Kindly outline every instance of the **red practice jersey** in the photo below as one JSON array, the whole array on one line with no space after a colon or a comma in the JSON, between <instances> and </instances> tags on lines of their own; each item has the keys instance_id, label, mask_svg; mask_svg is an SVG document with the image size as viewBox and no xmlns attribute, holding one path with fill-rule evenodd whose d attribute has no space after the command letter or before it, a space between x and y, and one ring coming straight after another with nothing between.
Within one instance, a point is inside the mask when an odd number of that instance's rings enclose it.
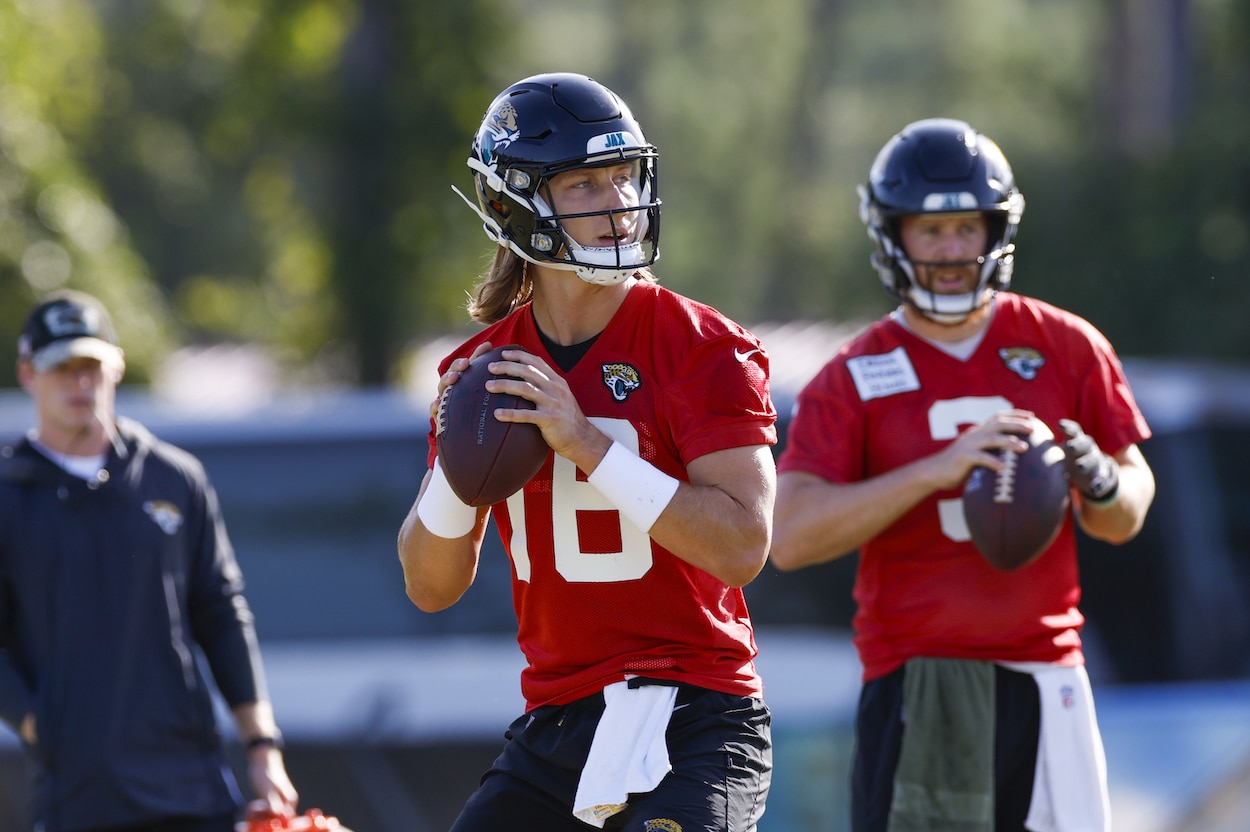
<instances>
[{"instance_id":1,"label":"red practice jersey","mask_svg":"<svg viewBox=\"0 0 1250 832\"><path fill-rule=\"evenodd\" d=\"M964 429L1010 407L1031 410L1059 436L1058 420L1073 418L1111 455L1151 435L1107 339L1085 320L1041 301L1009 293L999 293L993 318L974 354L966 360L955 358L888 318L874 324L838 352L800 394L778 471L804 471L838 484L869 479L941 450ZM1011 573L991 568L971 544L962 509L960 488L928 496L881 534L862 546L855 587L855 639L867 680L883 676L917 656L1077 665L1083 662L1079 632L1082 625L1074 517L1069 515L1056 541L1034 563Z\"/></svg>"},{"instance_id":2,"label":"red practice jersey","mask_svg":"<svg viewBox=\"0 0 1250 832\"><path fill-rule=\"evenodd\" d=\"M753 663L757 648L743 593L673 555L624 518L569 460L552 454L534 479L521 491L491 509L513 567L513 592L520 647L529 661L521 682L528 709L573 701L633 674L688 683L731 694L761 697L762 684ZM718 450L776 443L775 411L769 394L767 357L756 337L714 310L647 282L633 285L612 321L571 371L562 372L542 344L528 304L471 339L441 364L442 373L454 357L468 356L482 340L497 346L515 344L542 358L566 379L585 415L605 433L664 472L684 482L689 461Z\"/></svg>"}]
</instances>

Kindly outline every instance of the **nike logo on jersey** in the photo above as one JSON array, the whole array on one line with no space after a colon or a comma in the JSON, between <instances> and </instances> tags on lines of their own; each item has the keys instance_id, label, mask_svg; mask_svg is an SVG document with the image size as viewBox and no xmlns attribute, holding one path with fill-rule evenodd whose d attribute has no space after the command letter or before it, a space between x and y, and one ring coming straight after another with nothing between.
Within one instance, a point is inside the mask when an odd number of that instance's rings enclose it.
<instances>
[{"instance_id":1,"label":"nike logo on jersey","mask_svg":"<svg viewBox=\"0 0 1250 832\"><path fill-rule=\"evenodd\" d=\"M752 355L763 352L758 348L753 349L746 352L742 352L738 348L734 348L734 356L737 361L744 364Z\"/></svg>"}]
</instances>

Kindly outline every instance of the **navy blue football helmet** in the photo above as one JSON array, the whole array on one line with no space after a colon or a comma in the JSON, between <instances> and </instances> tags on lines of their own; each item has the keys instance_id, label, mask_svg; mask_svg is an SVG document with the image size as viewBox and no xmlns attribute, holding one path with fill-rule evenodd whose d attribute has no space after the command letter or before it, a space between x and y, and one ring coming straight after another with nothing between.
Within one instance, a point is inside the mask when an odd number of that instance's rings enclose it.
<instances>
[{"instance_id":1,"label":"navy blue football helmet","mask_svg":"<svg viewBox=\"0 0 1250 832\"><path fill-rule=\"evenodd\" d=\"M467 164L473 172L477 205L461 194L480 217L487 236L529 262L575 271L584 281L606 285L620 282L658 259L660 204L656 188L657 149L648 143L626 104L612 91L589 77L566 73L548 73L527 78L508 87L493 100L475 137ZM635 188L641 199L637 208L562 216L554 213L545 185L552 176L575 168L619 164L623 159L634 164ZM636 234L609 247L583 247L563 231L561 219L606 214L616 223L622 214L640 212Z\"/></svg>"},{"instance_id":2,"label":"navy blue football helmet","mask_svg":"<svg viewBox=\"0 0 1250 832\"><path fill-rule=\"evenodd\" d=\"M988 302L995 292L1009 287L1013 268L1014 239L1025 204L1007 160L996 143L963 121L935 118L913 122L889 140L876 157L867 184L860 187L860 215L875 246L871 261L886 289L901 301L910 304L931 319L946 323L957 323ZM904 215L979 212L985 216L989 233L987 251L977 260L981 267L979 284L973 292L961 295L939 295L917 286L914 264L908 258L900 241L899 220Z\"/></svg>"}]
</instances>

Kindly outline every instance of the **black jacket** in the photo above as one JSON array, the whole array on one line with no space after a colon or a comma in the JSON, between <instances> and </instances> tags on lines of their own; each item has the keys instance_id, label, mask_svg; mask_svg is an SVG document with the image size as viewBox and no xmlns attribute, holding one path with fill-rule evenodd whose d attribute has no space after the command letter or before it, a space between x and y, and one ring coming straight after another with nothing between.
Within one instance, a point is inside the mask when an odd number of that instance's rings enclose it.
<instances>
[{"instance_id":1,"label":"black jacket","mask_svg":"<svg viewBox=\"0 0 1250 832\"><path fill-rule=\"evenodd\" d=\"M201 653L229 707L267 697L251 613L242 593L243 583L213 490L198 459L157 439L138 423L119 418L119 440L97 482L88 483L64 471L26 441L0 451L0 716L16 730L26 712L34 711L39 739L30 751L37 764L34 814L48 832L133 824L175 815L210 816L230 813L238 807L239 792L223 756L209 687L197 657Z\"/></svg>"}]
</instances>

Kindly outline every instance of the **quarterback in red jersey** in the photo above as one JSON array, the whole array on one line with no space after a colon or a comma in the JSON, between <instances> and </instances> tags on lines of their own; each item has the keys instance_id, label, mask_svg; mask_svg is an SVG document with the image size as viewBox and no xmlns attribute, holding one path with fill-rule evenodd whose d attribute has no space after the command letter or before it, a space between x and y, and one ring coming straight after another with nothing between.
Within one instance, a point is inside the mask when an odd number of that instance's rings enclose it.
<instances>
[{"instance_id":1,"label":"quarterback in red jersey","mask_svg":"<svg viewBox=\"0 0 1250 832\"><path fill-rule=\"evenodd\" d=\"M441 365L440 393L493 345L517 345L489 367L497 376L487 387L531 400L535 409L500 410L497 419L537 424L553 453L523 490L490 508L511 561L519 643L529 663L520 680L528 711L510 726L507 745L458 818L453 830L584 829L588 824L624 829L753 830L762 813L771 775L770 717L755 664L755 637L741 588L764 567L770 542L775 484L776 415L769 395L767 357L755 336L712 309L658 286L649 268L658 256L660 205L656 192L656 154L622 100L591 78L558 72L522 80L501 93L489 107L469 158L478 198L470 203L499 247L470 304L470 315L488 326L448 356ZM423 610L436 611L454 604L473 581L489 513L460 504L442 474L432 430L428 476L398 538L408 595Z\"/></svg>"},{"instance_id":2,"label":"quarterback in red jersey","mask_svg":"<svg viewBox=\"0 0 1250 832\"><path fill-rule=\"evenodd\" d=\"M1137 443L1150 436L1111 345L1087 320L1043 302L1009 292L1016 229L1025 204L1004 155L993 141L959 120L929 119L911 124L889 141L878 155L862 194L861 213L876 248L871 261L900 307L847 344L801 392L780 461L772 563L785 570L823 562L857 550L855 641L864 669L853 774L852 825L855 832L884 832L888 827L1047 830L1109 828L1103 755L1082 655L1075 523L1092 536L1119 544L1139 532L1154 493L1153 477ZM1033 564L1009 573L992 568L971 543L960 500L961 486L974 467L1002 468L996 450L1021 451L1034 419L1046 424L1061 442L1076 507L1052 545Z\"/></svg>"}]
</instances>

